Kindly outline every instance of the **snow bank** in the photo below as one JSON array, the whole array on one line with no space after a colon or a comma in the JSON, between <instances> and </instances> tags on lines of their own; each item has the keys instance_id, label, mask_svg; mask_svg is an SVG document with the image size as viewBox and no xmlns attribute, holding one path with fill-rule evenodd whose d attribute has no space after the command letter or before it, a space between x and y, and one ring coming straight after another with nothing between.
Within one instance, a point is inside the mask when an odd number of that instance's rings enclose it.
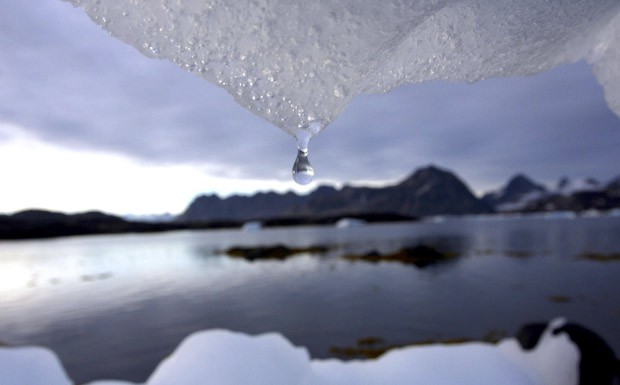
<instances>
[{"instance_id":1,"label":"snow bank","mask_svg":"<svg viewBox=\"0 0 620 385\"><path fill-rule=\"evenodd\" d=\"M561 64L585 59L593 65L595 74L603 86L609 106L620 116L620 3L615 0L526 0L522 1L492 0L428 0L410 1L390 0L361 2L357 0L295 1L277 0L156 0L146 1L124 0L67 0L77 6L81 6L93 20L118 38L132 45L147 56L169 60L228 91L242 105L293 135L315 135L338 116L352 98L363 92L386 92L398 85L440 79L471 82L490 77L535 74Z\"/></svg>"},{"instance_id":2,"label":"snow bank","mask_svg":"<svg viewBox=\"0 0 620 385\"><path fill-rule=\"evenodd\" d=\"M311 360L306 349L294 346L281 335L273 333L254 336L223 330L199 331L186 338L173 353L158 366L145 385L323 385L355 384L360 385L451 384L470 385L577 385L579 376L580 348L570 340L573 336L561 329L565 324L562 319L551 323L540 336L532 349L525 351L516 339L504 339L498 345L478 342L448 345L413 346L392 350L375 360L356 361L324 360ZM42 348L0 348L0 383L4 385L72 385L54 354ZM87 385L135 385L128 382L116 381L96 381ZM597 356L592 358L598 362L606 360L597 349ZM610 350L607 357L614 366L615 358ZM602 366L601 372L610 369Z\"/></svg>"},{"instance_id":3,"label":"snow bank","mask_svg":"<svg viewBox=\"0 0 620 385\"><path fill-rule=\"evenodd\" d=\"M288 385L301 383L310 373L310 358L305 348L294 347L291 343L279 334L266 334L253 337L224 330L213 330L195 333L184 340L172 355L161 363L147 382L148 385L168 385L177 384L181 385L206 384L208 379L213 384L240 384Z\"/></svg>"},{"instance_id":4,"label":"snow bank","mask_svg":"<svg viewBox=\"0 0 620 385\"><path fill-rule=\"evenodd\" d=\"M48 349L37 347L4 347L0 346L0 384L5 385L72 385L73 383L68 377L56 355Z\"/></svg>"}]
</instances>

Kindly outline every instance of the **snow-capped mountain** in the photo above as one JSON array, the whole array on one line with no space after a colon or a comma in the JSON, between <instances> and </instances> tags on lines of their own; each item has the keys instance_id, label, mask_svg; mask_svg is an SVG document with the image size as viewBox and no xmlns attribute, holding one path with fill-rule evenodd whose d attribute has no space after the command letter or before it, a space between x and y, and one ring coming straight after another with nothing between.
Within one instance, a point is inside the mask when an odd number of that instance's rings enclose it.
<instances>
[{"instance_id":1,"label":"snow-capped mountain","mask_svg":"<svg viewBox=\"0 0 620 385\"><path fill-rule=\"evenodd\" d=\"M558 182L557 186L554 192L561 195L569 195L577 192L586 191L602 191L606 185L593 178L586 178L570 179L566 177L562 177Z\"/></svg>"},{"instance_id":2,"label":"snow-capped mountain","mask_svg":"<svg viewBox=\"0 0 620 385\"><path fill-rule=\"evenodd\" d=\"M498 190L485 194L482 199L494 208L498 212L522 212L573 211L578 212L590 210L606 211L620 206L620 175L607 183L603 183L593 178L586 178L570 179L566 177L561 178L554 189L548 190L541 184L535 182L521 174L514 177L503 187Z\"/></svg>"},{"instance_id":3,"label":"snow-capped mountain","mask_svg":"<svg viewBox=\"0 0 620 385\"><path fill-rule=\"evenodd\" d=\"M514 211L522 209L529 203L541 199L548 195L547 189L541 184L535 182L523 174L518 174L510 179L505 186L501 188L497 191L488 193L483 196L482 200L491 205L497 211Z\"/></svg>"}]
</instances>

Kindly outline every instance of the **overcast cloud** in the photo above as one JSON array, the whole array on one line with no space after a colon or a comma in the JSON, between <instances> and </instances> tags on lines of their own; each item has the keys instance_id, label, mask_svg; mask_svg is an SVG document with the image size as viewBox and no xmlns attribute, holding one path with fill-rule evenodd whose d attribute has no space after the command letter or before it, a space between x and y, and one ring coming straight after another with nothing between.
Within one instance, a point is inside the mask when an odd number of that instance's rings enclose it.
<instances>
[{"instance_id":1,"label":"overcast cloud","mask_svg":"<svg viewBox=\"0 0 620 385\"><path fill-rule=\"evenodd\" d=\"M132 48L113 38L90 21L81 10L59 0L0 1L0 125L18 125L48 143L66 147L120 153L153 164L189 164L216 176L288 181L295 151L294 141L285 133L237 105L226 92L170 63L145 57ZM563 175L574 177L591 176L604 180L620 175L620 120L606 106L601 89L585 62L561 67L547 73L527 78L491 79L471 85L436 82L402 87L384 95L367 95L357 98L338 119L311 143L311 157L319 180L343 183L398 180L417 168L431 163L453 170L478 191L497 187L513 174L523 172L540 181L553 182Z\"/></svg>"}]
</instances>

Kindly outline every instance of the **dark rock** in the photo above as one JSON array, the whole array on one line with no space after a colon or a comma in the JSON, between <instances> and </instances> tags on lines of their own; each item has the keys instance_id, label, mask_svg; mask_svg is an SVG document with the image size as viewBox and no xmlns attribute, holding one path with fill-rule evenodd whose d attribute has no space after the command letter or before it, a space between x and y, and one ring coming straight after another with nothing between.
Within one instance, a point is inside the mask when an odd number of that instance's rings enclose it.
<instances>
[{"instance_id":1,"label":"dark rock","mask_svg":"<svg viewBox=\"0 0 620 385\"><path fill-rule=\"evenodd\" d=\"M528 350L532 350L538 343L542 335L546 329L548 325L545 323L533 323L522 326L515 336L523 349Z\"/></svg>"},{"instance_id":2,"label":"dark rock","mask_svg":"<svg viewBox=\"0 0 620 385\"><path fill-rule=\"evenodd\" d=\"M366 337L358 339L355 346L334 346L330 347L330 353L335 356L346 359L356 359L360 358L367 359L375 359L379 357L389 350L401 346L397 345L387 345L381 337Z\"/></svg>"},{"instance_id":3,"label":"dark rock","mask_svg":"<svg viewBox=\"0 0 620 385\"><path fill-rule=\"evenodd\" d=\"M324 253L328 250L326 247L318 246L314 246L302 248L292 248L282 245L273 245L275 246L255 247L233 247L226 250L226 254L232 257L239 257L250 261L259 260L272 259L283 260L296 254L305 253Z\"/></svg>"},{"instance_id":4,"label":"dark rock","mask_svg":"<svg viewBox=\"0 0 620 385\"><path fill-rule=\"evenodd\" d=\"M362 255L348 255L343 258L354 261L360 260L374 263L384 261L390 261L408 264L412 264L420 268L424 268L436 264L449 261L455 259L456 255L447 253L443 253L431 247L423 245L419 245L412 247L406 247L401 249L394 253L386 254L382 254L376 251L371 251Z\"/></svg>"},{"instance_id":5,"label":"dark rock","mask_svg":"<svg viewBox=\"0 0 620 385\"><path fill-rule=\"evenodd\" d=\"M569 337L578 347L580 351L579 376L579 385L589 385L593 384L608 385L612 385L617 384L620 379L620 373L618 373L618 363L615 354L609 345L598 335L592 331L576 323L568 323L552 331L554 334L567 333Z\"/></svg>"},{"instance_id":6,"label":"dark rock","mask_svg":"<svg viewBox=\"0 0 620 385\"><path fill-rule=\"evenodd\" d=\"M577 258L587 260L601 262L620 262L620 253L603 254L599 253L584 253Z\"/></svg>"},{"instance_id":7,"label":"dark rock","mask_svg":"<svg viewBox=\"0 0 620 385\"><path fill-rule=\"evenodd\" d=\"M618 373L618 362L614 352L608 344L598 335L592 331L578 324L569 322L557 327L551 331L553 335L557 335L561 333L566 333L571 340L578 348L580 352L579 373L579 385L616 385L620 379L620 373ZM523 349L528 350L535 349L543 334L550 325L543 323L533 323L524 326L520 329L516 336Z\"/></svg>"}]
</instances>

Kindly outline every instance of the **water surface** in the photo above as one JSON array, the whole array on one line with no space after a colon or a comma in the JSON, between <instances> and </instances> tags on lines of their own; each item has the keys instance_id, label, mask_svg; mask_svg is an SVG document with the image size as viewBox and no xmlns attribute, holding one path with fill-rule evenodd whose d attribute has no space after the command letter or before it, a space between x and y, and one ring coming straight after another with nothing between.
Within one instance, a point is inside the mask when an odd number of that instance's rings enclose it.
<instances>
[{"instance_id":1,"label":"water surface","mask_svg":"<svg viewBox=\"0 0 620 385\"><path fill-rule=\"evenodd\" d=\"M75 237L46 240L0 242L0 341L15 345L32 344L49 346L59 354L71 377L78 383L107 377L142 382L188 333L209 328L225 328L253 334L274 331L282 333L296 345L306 346L313 357L331 357L333 347L355 346L360 338L379 337L386 346L458 338L482 339L489 335L513 334L521 324L563 316L587 326L603 336L618 353L620 349L620 261L601 262L582 257L588 254L609 256L620 253L620 217L577 218L510 218L476 217L427 222L371 225L345 229L323 226L264 229L253 233L238 230L190 231L155 234ZM423 268L392 262L372 263L346 260L341 256L377 250L387 252L422 243L460 256L454 261ZM229 257L222 251L231 246L274 245L296 246L325 245L331 248L327 254L303 253L283 261L250 261Z\"/></svg>"}]
</instances>

